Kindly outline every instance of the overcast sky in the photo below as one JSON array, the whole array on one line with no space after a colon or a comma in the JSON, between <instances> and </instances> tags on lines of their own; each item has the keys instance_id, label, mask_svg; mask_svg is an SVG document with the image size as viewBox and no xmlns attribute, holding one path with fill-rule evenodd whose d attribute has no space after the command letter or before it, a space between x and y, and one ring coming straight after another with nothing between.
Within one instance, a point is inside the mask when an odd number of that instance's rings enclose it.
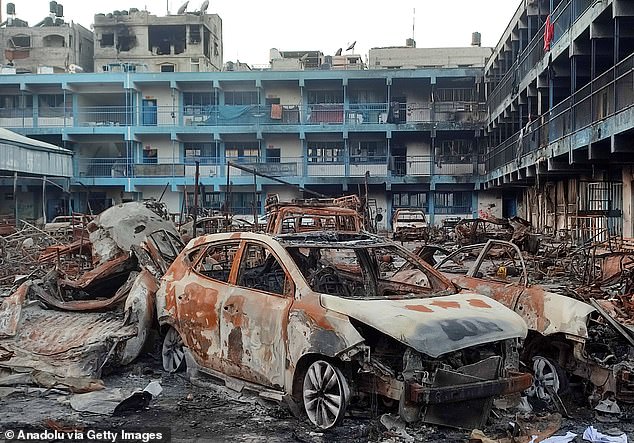
<instances>
[{"instance_id":1,"label":"overcast sky","mask_svg":"<svg viewBox=\"0 0 634 443\"><path fill-rule=\"evenodd\" d=\"M406 38L412 37L412 27L415 9L415 38L418 47L441 47L470 46L472 32L479 31L482 35L482 46L495 46L515 11L522 0L393 0L389 1L365 0L269 0L210 0L209 13L218 13L223 20L224 61L239 60L253 65L268 64L269 50L274 47L280 50L320 50L327 54L334 54L339 47L345 48L356 40L355 52L366 56L369 48L375 47L404 45ZM180 0L110 0L103 2L96 0L62 0L66 21L75 21L90 29L95 13L132 8L147 9L155 15L164 16L168 8L172 14L185 2ZM32 26L48 15L49 0L14 0L17 17L27 21ZM190 0L188 10L192 11L199 8L204 0ZM2 2L4 21L7 0Z\"/></svg>"}]
</instances>

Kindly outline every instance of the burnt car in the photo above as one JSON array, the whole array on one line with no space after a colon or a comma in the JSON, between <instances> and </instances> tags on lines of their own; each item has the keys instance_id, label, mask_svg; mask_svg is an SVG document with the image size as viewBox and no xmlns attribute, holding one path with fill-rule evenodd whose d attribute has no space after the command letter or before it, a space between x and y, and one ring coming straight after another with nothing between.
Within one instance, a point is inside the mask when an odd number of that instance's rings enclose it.
<instances>
[{"instance_id":1,"label":"burnt car","mask_svg":"<svg viewBox=\"0 0 634 443\"><path fill-rule=\"evenodd\" d=\"M485 423L494 396L522 391L532 384L531 375L518 372L518 345L528 331L521 317L494 300L475 293L456 294L452 283L417 257L391 241L370 234L324 231L274 236L255 233L210 234L190 241L166 272L157 293L158 322L164 328L163 359L164 369L175 372L185 360L190 374L200 371L227 382L228 386L240 386L286 402L320 428L327 429L340 423L351 403L368 406L380 397L386 406L398 407L401 416L409 422L421 419L425 422L472 429Z\"/></svg>"},{"instance_id":2,"label":"burnt car","mask_svg":"<svg viewBox=\"0 0 634 443\"><path fill-rule=\"evenodd\" d=\"M514 243L491 239L487 243L467 246L454 251L436 264L435 268L440 271L462 290L468 293L475 291L493 298L521 315L530 330L524 344L522 360L533 369L534 385L527 391L528 395L550 403L558 402L556 394L565 393L570 376L576 376L589 383L590 403L595 404L603 399L614 398L621 402L634 403L634 333L631 328L620 323L595 300L590 299L590 304L549 290L543 286L530 284L526 264L521 250Z\"/></svg>"},{"instance_id":3,"label":"burnt car","mask_svg":"<svg viewBox=\"0 0 634 443\"><path fill-rule=\"evenodd\" d=\"M392 220L393 238L395 240L407 241L408 240L429 240L429 226L426 219L425 214L421 209L409 209L399 208L394 212Z\"/></svg>"}]
</instances>

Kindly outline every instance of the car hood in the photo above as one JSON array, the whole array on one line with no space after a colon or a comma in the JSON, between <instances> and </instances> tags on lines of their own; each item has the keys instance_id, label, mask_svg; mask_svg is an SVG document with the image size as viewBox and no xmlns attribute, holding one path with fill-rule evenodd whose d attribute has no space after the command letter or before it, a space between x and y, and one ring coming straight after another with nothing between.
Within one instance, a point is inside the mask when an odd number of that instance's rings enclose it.
<instances>
[{"instance_id":1,"label":"car hood","mask_svg":"<svg viewBox=\"0 0 634 443\"><path fill-rule=\"evenodd\" d=\"M321 294L321 302L324 307L366 324L420 352L435 358L447 353L474 346L514 338L524 338L527 334L527 326L519 315L492 299L476 294L463 293L454 295L428 298L392 299L353 299Z\"/></svg>"}]
</instances>

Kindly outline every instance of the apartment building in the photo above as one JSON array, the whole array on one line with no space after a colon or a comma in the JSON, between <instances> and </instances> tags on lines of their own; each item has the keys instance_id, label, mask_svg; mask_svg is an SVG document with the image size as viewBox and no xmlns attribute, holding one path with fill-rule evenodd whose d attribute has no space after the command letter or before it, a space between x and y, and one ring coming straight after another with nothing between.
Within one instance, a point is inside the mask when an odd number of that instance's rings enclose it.
<instances>
[{"instance_id":1,"label":"apartment building","mask_svg":"<svg viewBox=\"0 0 634 443\"><path fill-rule=\"evenodd\" d=\"M9 112L0 112L0 125L74 151L74 171L71 187L74 211L98 210L122 201L161 197L175 214L193 204L195 162L199 162L202 206L219 209L228 198L231 209L237 213L252 214L254 205L261 213L266 194L279 194L283 199L303 196L299 191L227 166L230 160L311 190L334 196L365 191L366 184L375 210L383 215L383 228L396 207L423 207L436 222L447 216L472 216L477 210L474 181L483 169L477 137L484 123L483 103L475 87L483 69L454 67L411 70L332 70L171 73L110 72L86 74L0 75L0 104L9 101L25 104ZM57 104L54 116L40 114L42 100ZM0 200L0 209L11 204Z\"/></svg>"},{"instance_id":2,"label":"apartment building","mask_svg":"<svg viewBox=\"0 0 634 443\"><path fill-rule=\"evenodd\" d=\"M92 72L93 64L93 35L91 31L76 23L65 21L63 6L54 1L50 3L50 11L42 10L43 19L39 22L32 26L20 19L14 3L7 3L7 17L0 27L0 40L3 50L3 73L35 73Z\"/></svg>"},{"instance_id":3,"label":"apartment building","mask_svg":"<svg viewBox=\"0 0 634 443\"><path fill-rule=\"evenodd\" d=\"M103 14L96 14L94 18L94 72L131 71L166 72L202 72L223 70L222 19L216 14L207 14L207 2L203 2L200 9L190 12L186 10L188 1L174 15L156 16L145 10L132 9Z\"/></svg>"},{"instance_id":4,"label":"apartment building","mask_svg":"<svg viewBox=\"0 0 634 443\"><path fill-rule=\"evenodd\" d=\"M632 237L632 165L634 158L634 2L627 0L534 0L522 2L485 66L485 86L487 90L487 123L484 137L487 141L486 172L480 179L483 189L498 190L504 194L503 213L520 213L540 229L568 230L585 239L595 236L605 237L607 232Z\"/></svg>"}]
</instances>

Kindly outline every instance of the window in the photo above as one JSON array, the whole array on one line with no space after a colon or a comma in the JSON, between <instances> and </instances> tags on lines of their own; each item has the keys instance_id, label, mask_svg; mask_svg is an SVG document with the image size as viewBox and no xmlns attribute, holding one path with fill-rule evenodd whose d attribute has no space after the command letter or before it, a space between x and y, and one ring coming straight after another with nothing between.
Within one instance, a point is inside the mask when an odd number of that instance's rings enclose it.
<instances>
[{"instance_id":1,"label":"window","mask_svg":"<svg viewBox=\"0 0 634 443\"><path fill-rule=\"evenodd\" d=\"M27 35L16 35L14 36L9 38L9 42L8 45L11 49L12 47L19 48L30 48L31 46L31 37Z\"/></svg>"},{"instance_id":2,"label":"window","mask_svg":"<svg viewBox=\"0 0 634 443\"><path fill-rule=\"evenodd\" d=\"M198 160L202 164L216 164L218 161L218 151L216 143L188 143L184 145L184 157L185 163L193 163Z\"/></svg>"},{"instance_id":3,"label":"window","mask_svg":"<svg viewBox=\"0 0 634 443\"><path fill-rule=\"evenodd\" d=\"M289 282L283 267L269 249L263 246L255 244L248 244L242 257L237 279L237 285L247 288L282 295L289 286Z\"/></svg>"},{"instance_id":4,"label":"window","mask_svg":"<svg viewBox=\"0 0 634 443\"><path fill-rule=\"evenodd\" d=\"M64 113L64 106L66 106L66 110L70 116L72 112L72 98L67 96L66 102L63 94L43 94L38 96L39 115L42 117L49 117L62 116Z\"/></svg>"},{"instance_id":5,"label":"window","mask_svg":"<svg viewBox=\"0 0 634 443\"><path fill-rule=\"evenodd\" d=\"M384 141L358 141L350 143L350 151L351 161L354 163L386 163L386 142Z\"/></svg>"},{"instance_id":6,"label":"window","mask_svg":"<svg viewBox=\"0 0 634 443\"><path fill-rule=\"evenodd\" d=\"M436 192L434 197L435 211L438 214L456 214L471 213L471 192L467 191L455 191L453 192Z\"/></svg>"},{"instance_id":7,"label":"window","mask_svg":"<svg viewBox=\"0 0 634 443\"><path fill-rule=\"evenodd\" d=\"M65 47L65 40L63 36L60 35L56 35L52 34L54 35L49 35L44 37L43 40L43 46L46 47L54 47L61 48Z\"/></svg>"},{"instance_id":8,"label":"window","mask_svg":"<svg viewBox=\"0 0 634 443\"><path fill-rule=\"evenodd\" d=\"M107 47L114 47L114 33L105 33L101 35L100 43L100 47L104 48Z\"/></svg>"},{"instance_id":9,"label":"window","mask_svg":"<svg viewBox=\"0 0 634 443\"><path fill-rule=\"evenodd\" d=\"M419 208L425 210L427 209L427 193L421 192L416 193L406 192L394 192L392 196L394 208L409 208L407 207L415 208Z\"/></svg>"},{"instance_id":10,"label":"window","mask_svg":"<svg viewBox=\"0 0 634 443\"><path fill-rule=\"evenodd\" d=\"M266 151L266 159L267 163L280 163L281 157L281 150L278 148L267 148Z\"/></svg>"},{"instance_id":11,"label":"window","mask_svg":"<svg viewBox=\"0 0 634 443\"><path fill-rule=\"evenodd\" d=\"M201 42L201 38L200 27L199 25L190 25L189 30L189 42L192 44L198 44Z\"/></svg>"},{"instance_id":12,"label":"window","mask_svg":"<svg viewBox=\"0 0 634 443\"><path fill-rule=\"evenodd\" d=\"M143 163L150 164L156 164L157 162L157 149L152 149L151 147L147 146L143 148Z\"/></svg>"},{"instance_id":13,"label":"window","mask_svg":"<svg viewBox=\"0 0 634 443\"><path fill-rule=\"evenodd\" d=\"M446 163L471 163L473 151L473 140L463 139L458 139L456 140L442 140L438 149L439 155L443 157L441 160Z\"/></svg>"},{"instance_id":14,"label":"window","mask_svg":"<svg viewBox=\"0 0 634 443\"><path fill-rule=\"evenodd\" d=\"M28 108L32 108L33 102L33 97L30 95L0 95L0 108L3 109Z\"/></svg>"},{"instance_id":15,"label":"window","mask_svg":"<svg viewBox=\"0 0 634 443\"><path fill-rule=\"evenodd\" d=\"M199 58L191 58L190 61L190 71L193 72L199 72L200 70L200 65Z\"/></svg>"},{"instance_id":16,"label":"window","mask_svg":"<svg viewBox=\"0 0 634 443\"><path fill-rule=\"evenodd\" d=\"M308 162L313 163L335 163L342 162L343 160L344 149L342 140L335 142L308 142Z\"/></svg>"},{"instance_id":17,"label":"window","mask_svg":"<svg viewBox=\"0 0 634 443\"><path fill-rule=\"evenodd\" d=\"M226 105L255 105L259 104L258 91L224 91L224 100Z\"/></svg>"},{"instance_id":18,"label":"window","mask_svg":"<svg viewBox=\"0 0 634 443\"><path fill-rule=\"evenodd\" d=\"M216 96L214 90L206 90L208 91L184 92L183 95L184 115L198 115L209 114L212 106L215 106L216 102Z\"/></svg>"},{"instance_id":19,"label":"window","mask_svg":"<svg viewBox=\"0 0 634 443\"><path fill-rule=\"evenodd\" d=\"M476 101L476 93L475 89L471 88L437 88L435 94L436 101L443 102L466 101L471 102Z\"/></svg>"},{"instance_id":20,"label":"window","mask_svg":"<svg viewBox=\"0 0 634 443\"><path fill-rule=\"evenodd\" d=\"M227 160L240 163L259 162L259 142L255 142L231 142L225 143L225 153Z\"/></svg>"},{"instance_id":21,"label":"window","mask_svg":"<svg viewBox=\"0 0 634 443\"><path fill-rule=\"evenodd\" d=\"M175 65L171 64L165 64L160 66L160 71L163 72L175 72Z\"/></svg>"},{"instance_id":22,"label":"window","mask_svg":"<svg viewBox=\"0 0 634 443\"><path fill-rule=\"evenodd\" d=\"M339 104L343 103L343 91L341 90L328 91L327 89L322 91L308 91L308 104Z\"/></svg>"},{"instance_id":23,"label":"window","mask_svg":"<svg viewBox=\"0 0 634 443\"><path fill-rule=\"evenodd\" d=\"M196 250L190 253L189 258L191 262L195 262L194 271L199 273L209 278L223 282L228 282L232 265L239 247L240 242L229 242L219 245L211 245L205 249Z\"/></svg>"}]
</instances>

